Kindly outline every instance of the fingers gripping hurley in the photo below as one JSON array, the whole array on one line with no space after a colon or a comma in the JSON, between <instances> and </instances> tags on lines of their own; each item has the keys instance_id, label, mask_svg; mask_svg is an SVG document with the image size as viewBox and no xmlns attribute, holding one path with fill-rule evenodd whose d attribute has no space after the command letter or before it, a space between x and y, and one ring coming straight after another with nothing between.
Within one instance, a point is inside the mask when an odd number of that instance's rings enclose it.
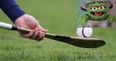
<instances>
[{"instance_id":1,"label":"fingers gripping hurley","mask_svg":"<svg viewBox=\"0 0 116 61\"><path fill-rule=\"evenodd\" d=\"M45 37L51 39L58 41L63 42L76 46L86 48L95 48L100 47L104 45L105 45L105 44L104 40L103 40L96 38L83 38L75 37L65 36L59 35L48 33L47 34L46 32ZM0 22L0 27L3 28L11 30L13 30L21 32L30 32L31 30L19 27L12 26L11 24L7 24L7 23Z\"/></svg>"}]
</instances>

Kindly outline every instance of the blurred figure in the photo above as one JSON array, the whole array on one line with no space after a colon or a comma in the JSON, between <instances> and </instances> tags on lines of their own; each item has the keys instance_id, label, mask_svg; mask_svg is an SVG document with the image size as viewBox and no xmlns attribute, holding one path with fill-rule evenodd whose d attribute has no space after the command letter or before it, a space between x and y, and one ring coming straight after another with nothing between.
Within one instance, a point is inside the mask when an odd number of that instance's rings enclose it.
<instances>
[{"instance_id":1,"label":"blurred figure","mask_svg":"<svg viewBox=\"0 0 116 61\"><path fill-rule=\"evenodd\" d=\"M80 15L80 20L83 26L92 27L100 27L104 28L111 27L114 25L112 24L116 22L116 16L114 15L109 14L109 12L113 7L113 5L110 1L106 0L95 0L93 1L92 1L88 3L86 3L81 6L81 10L88 12L87 13L81 16Z\"/></svg>"}]
</instances>

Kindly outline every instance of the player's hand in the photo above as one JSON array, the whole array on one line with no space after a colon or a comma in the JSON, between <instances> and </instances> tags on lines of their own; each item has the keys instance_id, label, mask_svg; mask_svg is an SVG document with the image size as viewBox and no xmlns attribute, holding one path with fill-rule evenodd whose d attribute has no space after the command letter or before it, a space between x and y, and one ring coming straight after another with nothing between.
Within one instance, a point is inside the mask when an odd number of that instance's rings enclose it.
<instances>
[{"instance_id":1,"label":"player's hand","mask_svg":"<svg viewBox=\"0 0 116 61\"><path fill-rule=\"evenodd\" d=\"M26 33L22 32L20 32L21 36L27 38L38 40L40 41L41 40L45 37L45 33L48 31L42 27L41 26L37 20L32 16L27 14L25 14L23 15L17 19L16 20L15 22L16 26L21 27L32 30L33 31L31 31L28 33L24 32Z\"/></svg>"}]
</instances>

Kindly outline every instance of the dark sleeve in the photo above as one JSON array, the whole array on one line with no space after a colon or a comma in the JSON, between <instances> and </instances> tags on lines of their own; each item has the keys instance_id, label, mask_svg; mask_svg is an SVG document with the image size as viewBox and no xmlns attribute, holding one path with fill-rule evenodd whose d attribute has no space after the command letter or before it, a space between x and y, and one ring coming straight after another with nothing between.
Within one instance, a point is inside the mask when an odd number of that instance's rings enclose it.
<instances>
[{"instance_id":1,"label":"dark sleeve","mask_svg":"<svg viewBox=\"0 0 116 61\"><path fill-rule=\"evenodd\" d=\"M14 23L16 19L21 16L25 14L25 13L17 4L15 0L0 0L0 7L7 16L8 16Z\"/></svg>"}]
</instances>

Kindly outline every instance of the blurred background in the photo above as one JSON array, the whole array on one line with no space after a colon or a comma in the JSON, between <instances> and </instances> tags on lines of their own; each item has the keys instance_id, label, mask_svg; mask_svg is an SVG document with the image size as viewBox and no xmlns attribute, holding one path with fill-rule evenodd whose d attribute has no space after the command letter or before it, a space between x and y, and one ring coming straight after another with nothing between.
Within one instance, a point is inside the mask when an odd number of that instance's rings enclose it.
<instances>
[{"instance_id":1,"label":"blurred background","mask_svg":"<svg viewBox=\"0 0 116 61\"><path fill-rule=\"evenodd\" d=\"M116 55L116 48L115 50L116 43L115 38L116 34L115 29L109 28L111 29L94 29L94 32L92 37L96 37L101 38L105 40L107 44L104 46L99 48L91 49L77 47L73 46L63 43L48 39L45 38L44 40L40 42L33 40L22 38L17 32L0 29L0 61L115 61ZM45 28L49 30L50 33L60 34L61 35L76 36L76 29L77 25L78 17L79 12L77 10L80 4L78 3L82 1L83 0L17 0L17 2L24 11L29 14L32 15L39 20L40 24ZM1 11L0 12L0 21L13 24L7 16Z\"/></svg>"}]
</instances>

